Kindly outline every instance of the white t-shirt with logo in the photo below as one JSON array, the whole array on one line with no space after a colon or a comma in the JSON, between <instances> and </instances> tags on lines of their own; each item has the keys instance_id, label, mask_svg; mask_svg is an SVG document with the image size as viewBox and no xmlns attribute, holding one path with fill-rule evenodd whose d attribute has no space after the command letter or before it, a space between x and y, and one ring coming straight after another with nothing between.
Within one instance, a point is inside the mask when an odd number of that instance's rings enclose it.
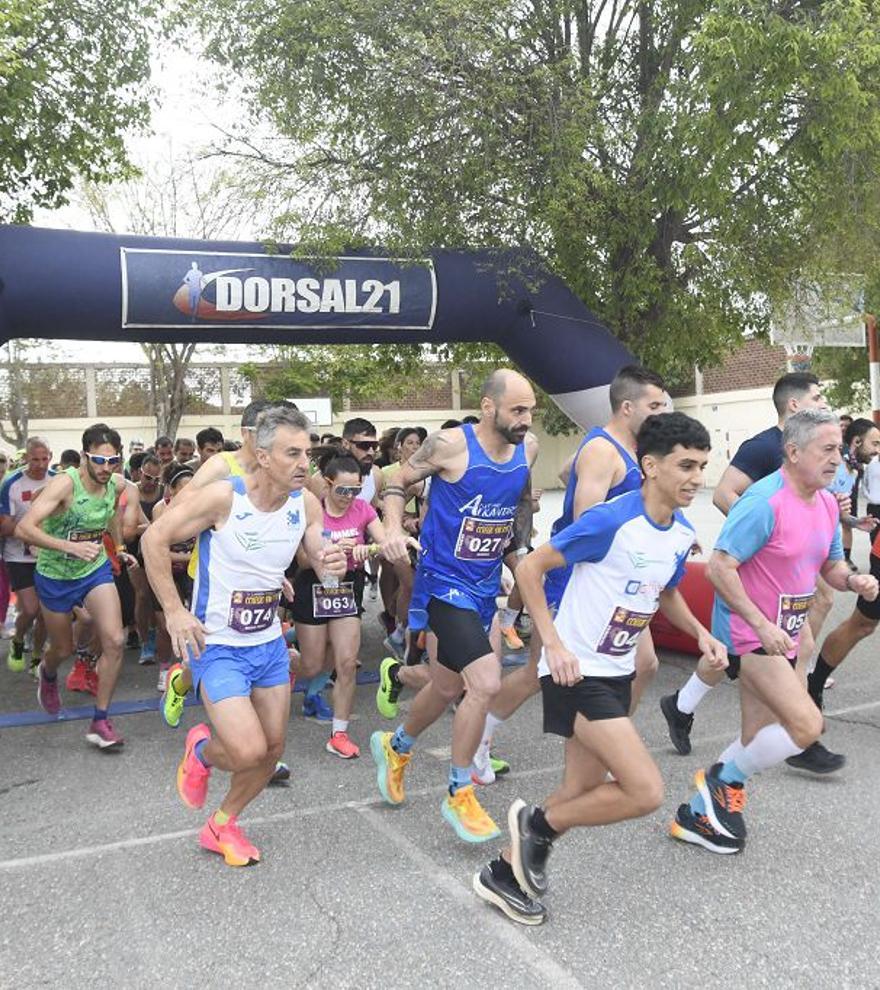
<instances>
[{"instance_id":1,"label":"white t-shirt with logo","mask_svg":"<svg viewBox=\"0 0 880 990\"><path fill-rule=\"evenodd\" d=\"M624 677L634 673L636 643L657 610L661 591L677 586L683 576L686 561L695 540L694 527L677 511L670 526L661 527L646 515L641 491L631 491L587 509L576 521L551 539L551 544L574 570L565 591L554 623L564 646L578 657L583 677ZM543 652L538 669L539 677L550 673Z\"/></svg>"},{"instance_id":2,"label":"white t-shirt with logo","mask_svg":"<svg viewBox=\"0 0 880 990\"><path fill-rule=\"evenodd\" d=\"M30 478L22 468L5 477L0 488L0 515L11 516L17 523L29 509L36 494L47 485L54 472L48 471L44 478L37 480ZM3 552L3 560L8 562L36 564L36 554L19 539L6 536Z\"/></svg>"}]
</instances>

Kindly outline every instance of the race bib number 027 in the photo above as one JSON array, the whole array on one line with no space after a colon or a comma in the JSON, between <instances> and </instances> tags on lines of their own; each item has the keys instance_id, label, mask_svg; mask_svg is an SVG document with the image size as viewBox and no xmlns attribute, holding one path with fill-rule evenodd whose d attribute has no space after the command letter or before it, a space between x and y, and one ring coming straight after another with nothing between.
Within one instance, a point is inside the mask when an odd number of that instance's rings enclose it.
<instances>
[{"instance_id":1,"label":"race bib number 027","mask_svg":"<svg viewBox=\"0 0 880 990\"><path fill-rule=\"evenodd\" d=\"M228 626L239 633L256 633L269 628L272 624L280 601L281 589L262 591L234 591L231 596Z\"/></svg>"},{"instance_id":2,"label":"race bib number 027","mask_svg":"<svg viewBox=\"0 0 880 990\"><path fill-rule=\"evenodd\" d=\"M809 608L813 598L813 594L802 594L798 595L780 594L778 608L777 625L785 632L790 635L798 634L806 621Z\"/></svg>"},{"instance_id":3,"label":"race bib number 027","mask_svg":"<svg viewBox=\"0 0 880 990\"><path fill-rule=\"evenodd\" d=\"M598 643L597 648L598 653L615 657L627 656L635 647L639 636L649 623L654 614L631 611L623 607L618 607L614 611L608 625Z\"/></svg>"},{"instance_id":4,"label":"race bib number 027","mask_svg":"<svg viewBox=\"0 0 880 990\"><path fill-rule=\"evenodd\" d=\"M357 616L357 604L354 592L354 582L342 582L336 587L329 588L319 584L312 584L313 606L313 617L317 619Z\"/></svg>"},{"instance_id":5,"label":"race bib number 027","mask_svg":"<svg viewBox=\"0 0 880 990\"><path fill-rule=\"evenodd\" d=\"M466 517L462 520L455 549L455 558L469 560L495 561L501 557L505 546L511 541L513 520L487 520L474 517Z\"/></svg>"}]
</instances>

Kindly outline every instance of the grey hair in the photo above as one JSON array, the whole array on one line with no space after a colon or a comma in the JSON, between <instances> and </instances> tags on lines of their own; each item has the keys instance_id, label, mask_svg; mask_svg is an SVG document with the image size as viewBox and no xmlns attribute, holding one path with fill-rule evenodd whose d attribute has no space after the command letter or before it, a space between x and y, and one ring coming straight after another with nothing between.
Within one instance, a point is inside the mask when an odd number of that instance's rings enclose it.
<instances>
[{"instance_id":1,"label":"grey hair","mask_svg":"<svg viewBox=\"0 0 880 990\"><path fill-rule=\"evenodd\" d=\"M811 442L817 430L826 425L832 424L839 426L838 416L829 410L813 409L808 409L797 412L786 420L783 431L783 447L787 459L789 444L797 449L802 449Z\"/></svg>"},{"instance_id":2,"label":"grey hair","mask_svg":"<svg viewBox=\"0 0 880 990\"><path fill-rule=\"evenodd\" d=\"M45 448L47 450L51 450L48 439L40 436L33 436L28 438L26 442L25 448L28 452L33 449L39 447Z\"/></svg>"},{"instance_id":3,"label":"grey hair","mask_svg":"<svg viewBox=\"0 0 880 990\"><path fill-rule=\"evenodd\" d=\"M255 437L255 447L259 449L270 450L274 443L276 434L279 427L287 427L308 433L312 430L311 422L303 413L295 409L279 406L274 406L261 412L257 419Z\"/></svg>"}]
</instances>

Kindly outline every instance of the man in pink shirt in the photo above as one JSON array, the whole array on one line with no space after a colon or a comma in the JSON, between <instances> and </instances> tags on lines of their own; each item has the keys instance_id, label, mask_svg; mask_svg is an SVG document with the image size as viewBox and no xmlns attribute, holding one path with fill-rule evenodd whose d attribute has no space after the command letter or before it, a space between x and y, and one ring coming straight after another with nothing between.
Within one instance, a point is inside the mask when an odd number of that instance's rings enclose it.
<instances>
[{"instance_id":1,"label":"man in pink shirt","mask_svg":"<svg viewBox=\"0 0 880 990\"><path fill-rule=\"evenodd\" d=\"M689 803L681 805L671 826L672 837L721 853L736 853L744 847L746 832L742 811L745 805L745 782L755 773L769 768L815 744L823 730L822 718L795 669L798 640L820 575L836 590L850 590L872 601L878 594L877 578L851 572L843 557L837 500L825 490L841 462L838 418L826 410L801 411L787 420L783 433L784 466L750 487L732 508L709 563L708 575L716 590L712 634L726 644L729 655L728 677L740 680L742 732L711 768L696 773L697 793Z\"/></svg>"}]
</instances>

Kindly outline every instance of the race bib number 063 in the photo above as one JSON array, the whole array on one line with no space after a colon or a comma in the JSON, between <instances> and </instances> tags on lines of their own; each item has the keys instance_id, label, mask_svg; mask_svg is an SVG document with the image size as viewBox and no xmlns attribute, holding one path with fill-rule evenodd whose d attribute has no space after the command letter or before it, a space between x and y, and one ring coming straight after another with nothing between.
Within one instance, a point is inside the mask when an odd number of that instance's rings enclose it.
<instances>
[{"instance_id":1,"label":"race bib number 063","mask_svg":"<svg viewBox=\"0 0 880 990\"><path fill-rule=\"evenodd\" d=\"M241 633L253 633L263 631L272 625L280 601L281 589L262 591L236 591L232 593L231 598L228 624L231 629Z\"/></svg>"},{"instance_id":2,"label":"race bib number 063","mask_svg":"<svg viewBox=\"0 0 880 990\"><path fill-rule=\"evenodd\" d=\"M596 647L598 653L615 657L627 656L635 647L639 636L649 623L654 614L631 611L623 607L618 607L614 611L610 620Z\"/></svg>"},{"instance_id":3,"label":"race bib number 063","mask_svg":"<svg viewBox=\"0 0 880 990\"><path fill-rule=\"evenodd\" d=\"M312 584L313 606L313 617L317 619L322 618L333 618L357 616L357 604L354 592L354 582L342 582L336 587L329 588L319 584Z\"/></svg>"},{"instance_id":4,"label":"race bib number 063","mask_svg":"<svg viewBox=\"0 0 880 990\"><path fill-rule=\"evenodd\" d=\"M487 520L474 517L466 517L462 520L455 549L455 558L469 560L495 561L501 557L505 546L510 542L512 531L512 520Z\"/></svg>"}]
</instances>

